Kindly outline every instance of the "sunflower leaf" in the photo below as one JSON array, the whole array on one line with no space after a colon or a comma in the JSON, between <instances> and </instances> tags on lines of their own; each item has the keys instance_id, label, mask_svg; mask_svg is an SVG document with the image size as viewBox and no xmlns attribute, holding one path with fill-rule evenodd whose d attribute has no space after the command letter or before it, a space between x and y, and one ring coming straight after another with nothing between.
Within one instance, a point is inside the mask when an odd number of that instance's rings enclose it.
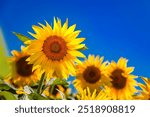
<instances>
[{"instance_id":1,"label":"sunflower leaf","mask_svg":"<svg viewBox=\"0 0 150 117\"><path fill-rule=\"evenodd\" d=\"M7 91L4 91L0 92L0 99L5 100L16 100L16 97L11 93Z\"/></svg>"},{"instance_id":2,"label":"sunflower leaf","mask_svg":"<svg viewBox=\"0 0 150 117\"><path fill-rule=\"evenodd\" d=\"M0 84L2 81L3 77L1 75L0 78Z\"/></svg>"},{"instance_id":3,"label":"sunflower leaf","mask_svg":"<svg viewBox=\"0 0 150 117\"><path fill-rule=\"evenodd\" d=\"M3 81L1 75L0 78L0 84L3 84Z\"/></svg>"},{"instance_id":4,"label":"sunflower leaf","mask_svg":"<svg viewBox=\"0 0 150 117\"><path fill-rule=\"evenodd\" d=\"M39 85L37 89L37 93L40 94L43 92L42 90L45 79L45 73L43 73L41 77Z\"/></svg>"},{"instance_id":5,"label":"sunflower leaf","mask_svg":"<svg viewBox=\"0 0 150 117\"><path fill-rule=\"evenodd\" d=\"M8 54L7 47L3 36L1 28L0 29L0 79L4 79L6 75L10 72L8 61L8 57L7 59Z\"/></svg>"},{"instance_id":6,"label":"sunflower leaf","mask_svg":"<svg viewBox=\"0 0 150 117\"><path fill-rule=\"evenodd\" d=\"M70 84L64 79L55 79L52 84L53 85L62 85L66 86Z\"/></svg>"},{"instance_id":7,"label":"sunflower leaf","mask_svg":"<svg viewBox=\"0 0 150 117\"><path fill-rule=\"evenodd\" d=\"M0 79L0 90L2 91L6 91L10 92L14 94L16 94L16 89L15 91L14 87L11 87L13 86L9 84Z\"/></svg>"},{"instance_id":8,"label":"sunflower leaf","mask_svg":"<svg viewBox=\"0 0 150 117\"><path fill-rule=\"evenodd\" d=\"M49 100L47 98L37 93L32 93L28 95L28 98L31 100Z\"/></svg>"},{"instance_id":9,"label":"sunflower leaf","mask_svg":"<svg viewBox=\"0 0 150 117\"><path fill-rule=\"evenodd\" d=\"M12 89L6 84L0 84L0 90L7 90Z\"/></svg>"},{"instance_id":10,"label":"sunflower leaf","mask_svg":"<svg viewBox=\"0 0 150 117\"><path fill-rule=\"evenodd\" d=\"M14 35L18 37L18 39L19 39L23 42L30 40L32 40L30 38L24 35L19 33L13 32Z\"/></svg>"}]
</instances>

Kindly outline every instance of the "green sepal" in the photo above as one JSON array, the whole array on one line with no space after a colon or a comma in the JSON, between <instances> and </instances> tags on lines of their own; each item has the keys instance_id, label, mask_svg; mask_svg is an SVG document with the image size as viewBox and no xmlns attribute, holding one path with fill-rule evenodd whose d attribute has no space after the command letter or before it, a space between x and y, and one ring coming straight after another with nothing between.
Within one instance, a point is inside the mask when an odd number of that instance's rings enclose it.
<instances>
[{"instance_id":1,"label":"green sepal","mask_svg":"<svg viewBox=\"0 0 150 117\"><path fill-rule=\"evenodd\" d=\"M18 39L19 39L23 42L30 40L33 40L28 37L24 35L19 33L13 32L14 35L18 37Z\"/></svg>"}]
</instances>

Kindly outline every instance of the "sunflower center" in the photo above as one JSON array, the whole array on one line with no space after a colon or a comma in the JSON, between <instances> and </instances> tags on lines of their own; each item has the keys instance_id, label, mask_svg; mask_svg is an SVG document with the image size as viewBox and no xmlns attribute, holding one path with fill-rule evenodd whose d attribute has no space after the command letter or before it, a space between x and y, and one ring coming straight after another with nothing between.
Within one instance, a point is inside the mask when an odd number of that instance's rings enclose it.
<instances>
[{"instance_id":1,"label":"sunflower center","mask_svg":"<svg viewBox=\"0 0 150 117\"><path fill-rule=\"evenodd\" d=\"M43 51L47 57L47 58L52 60L55 61L59 61L64 58L64 55L65 57L67 53L67 49L66 42L61 37L55 36L51 36L49 37L44 41L43 46Z\"/></svg>"},{"instance_id":2,"label":"sunflower center","mask_svg":"<svg viewBox=\"0 0 150 117\"><path fill-rule=\"evenodd\" d=\"M16 65L17 73L22 76L26 77L32 75L33 71L32 73L32 64L28 64L26 60L28 57L29 56L27 56L20 58L16 63Z\"/></svg>"},{"instance_id":3,"label":"sunflower center","mask_svg":"<svg viewBox=\"0 0 150 117\"><path fill-rule=\"evenodd\" d=\"M100 71L97 67L93 66L88 66L83 73L83 76L85 80L89 83L97 83L95 82L99 81L100 77L101 76Z\"/></svg>"},{"instance_id":4,"label":"sunflower center","mask_svg":"<svg viewBox=\"0 0 150 117\"><path fill-rule=\"evenodd\" d=\"M60 43L55 42L51 44L51 52L58 53L60 52L61 48L62 47L58 44Z\"/></svg>"},{"instance_id":5,"label":"sunflower center","mask_svg":"<svg viewBox=\"0 0 150 117\"><path fill-rule=\"evenodd\" d=\"M117 69L113 71L111 75L112 83L113 87L117 89L123 89L124 88L126 84L126 80L128 80L122 75L123 71L124 70L118 69Z\"/></svg>"}]
</instances>

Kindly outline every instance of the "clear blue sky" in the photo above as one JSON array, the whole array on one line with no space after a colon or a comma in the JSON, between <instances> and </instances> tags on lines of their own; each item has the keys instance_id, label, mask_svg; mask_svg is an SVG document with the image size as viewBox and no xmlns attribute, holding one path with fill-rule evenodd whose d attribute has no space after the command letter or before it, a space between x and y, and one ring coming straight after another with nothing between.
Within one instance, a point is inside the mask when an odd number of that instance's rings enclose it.
<instances>
[{"instance_id":1,"label":"clear blue sky","mask_svg":"<svg viewBox=\"0 0 150 117\"><path fill-rule=\"evenodd\" d=\"M69 25L76 23L78 29L82 30L81 35L79 35L83 37L87 37L85 42L89 49L85 53L86 55L91 54L105 56L105 60L109 60L109 61L113 60L117 61L120 57L124 57L129 59L129 65L135 67L134 75L145 76L150 77L150 31L150 0L58 0L60 1L54 0L8 0L0 0L0 25L3 30L5 39L9 49L9 51L15 49L19 49L22 43L11 33L12 31L19 32L23 34L28 35L27 31L32 31L31 26L39 22L44 23L44 20L47 20L51 25L54 16L61 18L63 22L67 17L69 20Z\"/></svg>"}]
</instances>

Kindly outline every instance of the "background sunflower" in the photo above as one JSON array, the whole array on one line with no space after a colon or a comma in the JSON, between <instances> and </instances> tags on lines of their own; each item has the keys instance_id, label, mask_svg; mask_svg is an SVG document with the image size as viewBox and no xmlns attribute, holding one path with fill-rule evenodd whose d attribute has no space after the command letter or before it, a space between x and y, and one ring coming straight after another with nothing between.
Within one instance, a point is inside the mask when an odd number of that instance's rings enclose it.
<instances>
[{"instance_id":1,"label":"background sunflower","mask_svg":"<svg viewBox=\"0 0 150 117\"><path fill-rule=\"evenodd\" d=\"M140 96L139 94L139 99L150 100L150 79L145 77L141 77L145 84L139 83L140 88L142 89L141 94Z\"/></svg>"},{"instance_id":2,"label":"background sunflower","mask_svg":"<svg viewBox=\"0 0 150 117\"><path fill-rule=\"evenodd\" d=\"M30 86L38 82L40 78L41 75L40 74L38 70L37 69L33 71L32 70L32 65L27 63L26 59L30 56L27 53L25 48L23 46L21 49L21 52L14 50L12 52L12 56L10 58L10 62L11 72L8 76L8 79L5 79L6 82L8 82L17 88L21 88L26 85L29 85Z\"/></svg>"},{"instance_id":3,"label":"background sunflower","mask_svg":"<svg viewBox=\"0 0 150 117\"><path fill-rule=\"evenodd\" d=\"M89 55L87 60L86 58L85 61L77 65L76 70L77 71L76 75L76 79L74 81L74 85L77 89L80 88L84 90L85 89L88 87L89 87L90 91L94 91L96 88L96 90L100 90L100 87L104 85L108 85L110 84L110 80L108 76L107 78L106 70L106 66L107 62L103 62L104 57L102 57L96 56L96 57L93 55Z\"/></svg>"},{"instance_id":4,"label":"background sunflower","mask_svg":"<svg viewBox=\"0 0 150 117\"><path fill-rule=\"evenodd\" d=\"M116 99L114 100L119 99L133 99L133 97L131 97L135 94L133 93L136 93L136 88L134 87L138 85L137 84L135 78L136 78L138 77L131 74L133 72L134 68L135 67L127 67L127 64L128 60L124 58L121 57L118 61L117 63L113 61L108 65L107 70L108 74L112 81L111 80L112 85L107 88L106 89L106 90L110 90L109 97L110 95L111 99Z\"/></svg>"}]
</instances>

